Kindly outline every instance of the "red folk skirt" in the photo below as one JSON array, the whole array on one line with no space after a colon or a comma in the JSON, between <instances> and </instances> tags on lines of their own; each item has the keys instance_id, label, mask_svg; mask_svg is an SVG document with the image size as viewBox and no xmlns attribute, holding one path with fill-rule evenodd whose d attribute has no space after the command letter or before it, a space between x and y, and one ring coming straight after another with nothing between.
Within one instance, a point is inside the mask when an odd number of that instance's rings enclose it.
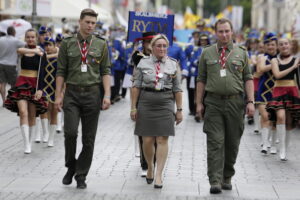
<instances>
[{"instance_id":1,"label":"red folk skirt","mask_svg":"<svg viewBox=\"0 0 300 200\"><path fill-rule=\"evenodd\" d=\"M278 80L280 81L275 81L275 85L272 92L272 97L271 101L269 101L266 108L267 110L270 114L270 118L273 122L275 118L276 120L276 110L283 109L284 109L291 112L292 116L295 120L299 120L300 118L300 100L298 88L294 82L293 84L293 80L284 80L282 81Z\"/></svg>"},{"instance_id":2,"label":"red folk skirt","mask_svg":"<svg viewBox=\"0 0 300 200\"><path fill-rule=\"evenodd\" d=\"M48 105L45 97L43 97L38 100L34 98L36 91L37 78L33 77L19 76L15 85L15 86L8 91L8 94L4 104L5 107L13 112L15 112L19 114L19 109L17 103L20 100L25 100L36 105L36 114L37 116L46 112L47 112Z\"/></svg>"}]
</instances>

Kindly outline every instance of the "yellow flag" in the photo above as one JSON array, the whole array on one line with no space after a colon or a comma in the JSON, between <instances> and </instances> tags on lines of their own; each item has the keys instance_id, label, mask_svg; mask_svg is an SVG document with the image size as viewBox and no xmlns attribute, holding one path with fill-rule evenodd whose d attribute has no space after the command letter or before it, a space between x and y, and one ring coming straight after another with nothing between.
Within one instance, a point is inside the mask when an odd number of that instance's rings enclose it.
<instances>
[{"instance_id":1,"label":"yellow flag","mask_svg":"<svg viewBox=\"0 0 300 200\"><path fill-rule=\"evenodd\" d=\"M185 28L191 29L195 29L196 27L196 23L200 18L200 16L192 14L193 13L185 13L184 18L184 24Z\"/></svg>"}]
</instances>

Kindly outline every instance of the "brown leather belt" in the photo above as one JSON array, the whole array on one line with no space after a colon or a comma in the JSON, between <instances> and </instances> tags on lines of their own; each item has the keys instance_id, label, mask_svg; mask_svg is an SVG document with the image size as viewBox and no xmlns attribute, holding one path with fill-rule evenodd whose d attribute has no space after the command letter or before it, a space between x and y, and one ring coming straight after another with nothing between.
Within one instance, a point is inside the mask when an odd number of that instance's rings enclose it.
<instances>
[{"instance_id":1,"label":"brown leather belt","mask_svg":"<svg viewBox=\"0 0 300 200\"><path fill-rule=\"evenodd\" d=\"M101 84L96 84L88 86L80 86L71 84L67 84L66 87L68 89L80 92L84 92L95 91L97 89L99 89L100 85Z\"/></svg>"},{"instance_id":2,"label":"brown leather belt","mask_svg":"<svg viewBox=\"0 0 300 200\"><path fill-rule=\"evenodd\" d=\"M234 99L238 98L242 96L241 94L227 95L221 95L214 93L208 92L207 95L215 98L222 99Z\"/></svg>"}]
</instances>

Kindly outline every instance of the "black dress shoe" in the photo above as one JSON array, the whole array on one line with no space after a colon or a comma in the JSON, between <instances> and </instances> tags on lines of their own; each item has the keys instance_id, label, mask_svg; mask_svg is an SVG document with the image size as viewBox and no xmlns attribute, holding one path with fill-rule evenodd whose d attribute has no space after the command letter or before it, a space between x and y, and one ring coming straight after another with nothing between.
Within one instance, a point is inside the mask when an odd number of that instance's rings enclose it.
<instances>
[{"instance_id":1,"label":"black dress shoe","mask_svg":"<svg viewBox=\"0 0 300 200\"><path fill-rule=\"evenodd\" d=\"M221 185L223 190L232 190L231 178L224 178Z\"/></svg>"},{"instance_id":2,"label":"black dress shoe","mask_svg":"<svg viewBox=\"0 0 300 200\"><path fill-rule=\"evenodd\" d=\"M87 183L86 185L85 180L77 180L77 188L80 189L84 189L87 187Z\"/></svg>"},{"instance_id":3,"label":"black dress shoe","mask_svg":"<svg viewBox=\"0 0 300 200\"><path fill-rule=\"evenodd\" d=\"M220 185L211 185L210 192L212 194L218 194L222 192L221 187Z\"/></svg>"},{"instance_id":4,"label":"black dress shoe","mask_svg":"<svg viewBox=\"0 0 300 200\"><path fill-rule=\"evenodd\" d=\"M232 184L228 183L222 183L222 189L225 190L232 190Z\"/></svg>"},{"instance_id":5,"label":"black dress shoe","mask_svg":"<svg viewBox=\"0 0 300 200\"><path fill-rule=\"evenodd\" d=\"M65 185L70 185L72 182L73 176L75 175L75 171L70 169L68 169L68 170L64 177L63 178L62 183Z\"/></svg>"}]
</instances>

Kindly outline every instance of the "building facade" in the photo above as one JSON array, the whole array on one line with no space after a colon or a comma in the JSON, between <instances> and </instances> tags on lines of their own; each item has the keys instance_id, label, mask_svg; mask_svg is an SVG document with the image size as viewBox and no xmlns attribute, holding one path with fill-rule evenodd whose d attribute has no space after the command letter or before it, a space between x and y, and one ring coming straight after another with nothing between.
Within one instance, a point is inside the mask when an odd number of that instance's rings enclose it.
<instances>
[{"instance_id":1,"label":"building facade","mask_svg":"<svg viewBox=\"0 0 300 200\"><path fill-rule=\"evenodd\" d=\"M292 32L295 25L296 19L300 12L300 1L296 0L252 0L251 23L252 28L260 29L264 29L267 31L273 31L281 33Z\"/></svg>"}]
</instances>

